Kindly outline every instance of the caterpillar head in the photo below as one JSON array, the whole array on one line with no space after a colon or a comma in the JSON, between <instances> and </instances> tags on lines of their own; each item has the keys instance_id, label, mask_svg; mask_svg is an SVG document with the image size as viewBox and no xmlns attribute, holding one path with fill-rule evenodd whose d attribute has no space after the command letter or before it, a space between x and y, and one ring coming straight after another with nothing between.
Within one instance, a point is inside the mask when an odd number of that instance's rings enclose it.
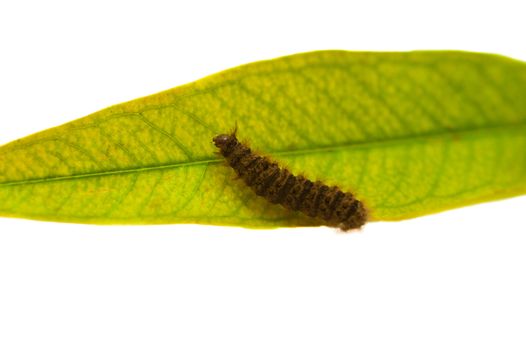
<instances>
[{"instance_id":1,"label":"caterpillar head","mask_svg":"<svg viewBox=\"0 0 526 350\"><path fill-rule=\"evenodd\" d=\"M229 144L236 140L236 139L235 135L221 134L213 138L213 141L216 147L220 148L218 149L223 149Z\"/></svg>"}]
</instances>

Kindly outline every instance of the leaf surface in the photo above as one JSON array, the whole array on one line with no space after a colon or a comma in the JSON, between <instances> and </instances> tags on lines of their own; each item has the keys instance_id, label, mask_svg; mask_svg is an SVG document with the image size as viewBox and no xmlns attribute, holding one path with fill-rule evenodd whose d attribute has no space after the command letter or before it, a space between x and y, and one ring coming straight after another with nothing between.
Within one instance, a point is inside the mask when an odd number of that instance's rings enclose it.
<instances>
[{"instance_id":1,"label":"leaf surface","mask_svg":"<svg viewBox=\"0 0 526 350\"><path fill-rule=\"evenodd\" d=\"M301 215L268 203L245 186L215 153L212 137L232 130L237 122L239 139L248 141L252 148L276 159L293 171L355 193L368 206L373 220L399 220L480 202L524 194L526 189L526 64L500 56L458 52L368 53L334 51L302 54L241 66L174 89L111 107L70 123L29 136L0 147L0 216L99 224L200 223L254 227L271 227L313 224Z\"/></svg>"}]
</instances>

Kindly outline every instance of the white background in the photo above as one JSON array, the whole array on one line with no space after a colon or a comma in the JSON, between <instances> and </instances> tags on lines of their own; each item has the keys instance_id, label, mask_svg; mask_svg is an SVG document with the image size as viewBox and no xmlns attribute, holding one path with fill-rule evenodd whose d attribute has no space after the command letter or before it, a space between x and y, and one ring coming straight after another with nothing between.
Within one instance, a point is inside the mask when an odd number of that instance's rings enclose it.
<instances>
[{"instance_id":1,"label":"white background","mask_svg":"<svg viewBox=\"0 0 526 350\"><path fill-rule=\"evenodd\" d=\"M526 349L526 197L474 206L404 222L368 224L361 233L341 234L326 228L263 231L197 226L109 227L46 223L0 218L0 349L456 349ZM0 144L80 117L108 106L173 87L240 64L305 51L324 49L372 50L457 49L498 53L526 60L524 1L297 1L82 1L0 1Z\"/></svg>"}]
</instances>

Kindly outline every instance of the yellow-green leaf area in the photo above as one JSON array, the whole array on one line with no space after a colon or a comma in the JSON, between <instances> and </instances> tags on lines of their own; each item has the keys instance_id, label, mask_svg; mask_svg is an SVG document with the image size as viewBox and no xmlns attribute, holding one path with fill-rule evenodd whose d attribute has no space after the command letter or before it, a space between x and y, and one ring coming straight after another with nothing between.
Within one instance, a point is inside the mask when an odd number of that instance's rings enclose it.
<instances>
[{"instance_id":1,"label":"yellow-green leaf area","mask_svg":"<svg viewBox=\"0 0 526 350\"><path fill-rule=\"evenodd\" d=\"M245 186L215 153L212 137L238 127L238 138L248 141L252 148L276 159L293 171L355 193L369 208L372 220L399 220L480 202L524 194L526 189L526 64L500 56L460 52L369 53L337 51L322 51L302 54L241 66L183 86L108 108L78 120L15 141L0 148L0 216L99 224L198 223L252 227L274 227L312 224L304 216L268 203Z\"/></svg>"}]
</instances>

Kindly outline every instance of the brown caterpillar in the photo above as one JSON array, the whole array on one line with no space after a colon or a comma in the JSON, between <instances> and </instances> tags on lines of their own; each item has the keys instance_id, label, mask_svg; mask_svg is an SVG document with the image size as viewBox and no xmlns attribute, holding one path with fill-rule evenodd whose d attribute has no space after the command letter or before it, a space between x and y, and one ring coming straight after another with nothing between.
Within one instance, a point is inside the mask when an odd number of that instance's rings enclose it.
<instances>
[{"instance_id":1,"label":"brown caterpillar","mask_svg":"<svg viewBox=\"0 0 526 350\"><path fill-rule=\"evenodd\" d=\"M302 212L308 216L322 219L330 226L338 227L344 231L361 227L367 220L367 211L362 203L350 193L345 193L335 186L330 187L319 181L312 182L300 175L296 176L292 174L286 169L281 167L275 162L266 157L254 154L249 147L239 142L235 131L231 134L222 134L213 138L214 145L220 149L220 153L246 184L253 189L256 194L265 198L272 203L279 204L288 209Z\"/></svg>"}]
</instances>

